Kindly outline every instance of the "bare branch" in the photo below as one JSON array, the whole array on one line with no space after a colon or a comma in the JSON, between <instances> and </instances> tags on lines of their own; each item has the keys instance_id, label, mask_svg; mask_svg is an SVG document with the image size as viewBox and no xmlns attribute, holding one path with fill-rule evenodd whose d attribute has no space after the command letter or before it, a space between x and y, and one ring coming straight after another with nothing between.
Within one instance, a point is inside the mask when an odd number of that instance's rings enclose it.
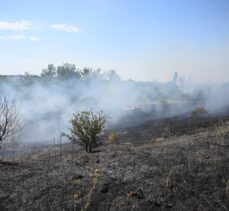
<instances>
[{"instance_id":1,"label":"bare branch","mask_svg":"<svg viewBox=\"0 0 229 211\"><path fill-rule=\"evenodd\" d=\"M11 100L5 92L1 90L0 93L0 149L1 149L3 145L11 139L14 135L20 131L20 129L18 119L18 112L15 101Z\"/></svg>"}]
</instances>

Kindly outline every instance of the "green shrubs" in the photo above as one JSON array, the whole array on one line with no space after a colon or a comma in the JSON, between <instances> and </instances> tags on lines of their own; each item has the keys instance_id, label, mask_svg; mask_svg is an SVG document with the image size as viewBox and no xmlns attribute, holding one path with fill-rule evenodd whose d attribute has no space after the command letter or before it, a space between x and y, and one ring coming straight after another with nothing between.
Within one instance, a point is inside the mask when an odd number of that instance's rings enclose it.
<instances>
[{"instance_id":1,"label":"green shrubs","mask_svg":"<svg viewBox=\"0 0 229 211\"><path fill-rule=\"evenodd\" d=\"M97 114L90 111L84 111L76 114L73 114L73 118L70 121L72 125L72 128L70 129L71 135L70 139L74 142L78 142L77 141L81 144L85 146L85 150L90 153L91 152L93 147L97 145L105 126L106 122L107 122L107 118L102 112L98 113Z\"/></svg>"}]
</instances>

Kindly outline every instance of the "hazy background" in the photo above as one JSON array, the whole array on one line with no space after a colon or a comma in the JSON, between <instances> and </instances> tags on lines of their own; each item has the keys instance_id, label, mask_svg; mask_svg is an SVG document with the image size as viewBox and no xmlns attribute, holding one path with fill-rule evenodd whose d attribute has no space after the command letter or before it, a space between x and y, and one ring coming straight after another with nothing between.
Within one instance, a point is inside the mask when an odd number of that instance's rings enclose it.
<instances>
[{"instance_id":1,"label":"hazy background","mask_svg":"<svg viewBox=\"0 0 229 211\"><path fill-rule=\"evenodd\" d=\"M22 74L26 71L36 74L40 73L41 69L51 63L58 65L67 62L73 63L80 67L88 66L96 68L100 67L104 70L113 69L124 79L147 80L167 81L172 78L173 72L177 71L180 75L190 76L195 82L227 82L229 78L229 0L223 0L48 0L31 1L25 0L0 0L0 74Z\"/></svg>"},{"instance_id":2,"label":"hazy background","mask_svg":"<svg viewBox=\"0 0 229 211\"><path fill-rule=\"evenodd\" d=\"M106 127L107 129L128 127L142 123L148 120L159 119L171 117L187 118L192 117L202 117L227 114L229 111L229 83L218 85L214 85L209 83L193 84L190 80L180 77L175 72L174 77L165 83L153 82L141 82L130 80L121 80L119 76L113 71L102 72L98 70L84 69L79 71L74 65L64 64L61 66L50 66L53 71L52 75L43 73L47 72L47 68L42 71L41 77L27 74L19 76L0 76L0 90L3 90L10 98L15 100L19 113L19 117L20 124L23 129L17 140L24 143L53 143L54 137L59 140L60 132L70 133L68 129L72 126L69 121L72 117L73 113L88 110L95 112L103 111L109 118ZM192 112L198 110L204 110L204 113L198 113L198 115L192 115Z\"/></svg>"}]
</instances>

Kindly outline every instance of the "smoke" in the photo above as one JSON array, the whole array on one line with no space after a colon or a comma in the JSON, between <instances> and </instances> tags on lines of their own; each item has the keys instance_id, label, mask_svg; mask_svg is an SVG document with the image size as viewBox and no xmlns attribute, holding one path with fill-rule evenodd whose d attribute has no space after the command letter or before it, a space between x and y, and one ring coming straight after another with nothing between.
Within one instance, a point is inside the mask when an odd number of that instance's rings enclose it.
<instances>
[{"instance_id":1,"label":"smoke","mask_svg":"<svg viewBox=\"0 0 229 211\"><path fill-rule=\"evenodd\" d=\"M177 73L174 79L166 83L152 82L138 82L130 80L127 81L121 80L117 77L111 78L104 77L104 75L98 75L99 77L89 76L79 79L74 78L68 79L45 79L33 76L14 76L0 81L0 88L5 90L6 93L16 100L20 113L19 118L23 126L23 130L17 140L29 143L41 142L52 143L55 136L57 139L61 131L67 132L70 125L69 121L74 113L85 110L102 111L110 117L108 127L120 127L133 125L146 120L184 115L196 108L201 107L205 108L211 115L221 112L226 112L229 108L229 84L218 85L208 84L192 84L190 81L178 78Z\"/></svg>"}]
</instances>

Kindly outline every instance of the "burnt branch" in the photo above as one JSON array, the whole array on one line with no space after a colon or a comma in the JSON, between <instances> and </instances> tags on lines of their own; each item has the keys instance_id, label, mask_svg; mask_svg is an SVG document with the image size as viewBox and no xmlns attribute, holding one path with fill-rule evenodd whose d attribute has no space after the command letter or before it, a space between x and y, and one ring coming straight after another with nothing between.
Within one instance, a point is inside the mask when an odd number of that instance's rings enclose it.
<instances>
[{"instance_id":1,"label":"burnt branch","mask_svg":"<svg viewBox=\"0 0 229 211\"><path fill-rule=\"evenodd\" d=\"M10 99L6 93L3 92L5 91L0 91L0 149L1 149L3 145L11 139L14 135L20 131L20 129L18 119L18 112L15 101Z\"/></svg>"}]
</instances>

